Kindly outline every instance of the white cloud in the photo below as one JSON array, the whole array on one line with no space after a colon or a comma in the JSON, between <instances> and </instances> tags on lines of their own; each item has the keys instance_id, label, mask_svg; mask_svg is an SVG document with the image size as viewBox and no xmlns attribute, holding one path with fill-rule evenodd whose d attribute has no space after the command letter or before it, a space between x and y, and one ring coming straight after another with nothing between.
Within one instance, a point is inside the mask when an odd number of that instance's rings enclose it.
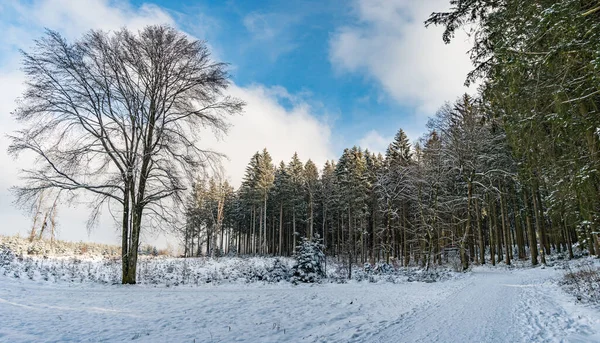
<instances>
[{"instance_id":1,"label":"white cloud","mask_svg":"<svg viewBox=\"0 0 600 343\"><path fill-rule=\"evenodd\" d=\"M262 53L267 54L271 60L275 60L280 56L296 49L298 45L294 40L290 30L292 26L298 23L299 19L298 14L292 16L285 14L256 12L252 12L243 17L243 24L250 35L251 39L245 43L245 47L256 47L260 49Z\"/></svg>"},{"instance_id":2,"label":"white cloud","mask_svg":"<svg viewBox=\"0 0 600 343\"><path fill-rule=\"evenodd\" d=\"M243 23L247 30L252 34L255 39L260 39L269 40L274 38L278 33L276 29L269 23L267 19L267 15L260 13L256 12L252 12L245 16L243 20Z\"/></svg>"},{"instance_id":3,"label":"white cloud","mask_svg":"<svg viewBox=\"0 0 600 343\"><path fill-rule=\"evenodd\" d=\"M440 27L425 28L423 23L432 11L442 11L448 8L448 0L415 1L411 0L356 0L354 10L357 22L340 27L331 37L329 57L332 64L339 72L351 72L362 73L379 82L386 92L402 105L414 107L418 115L432 115L444 102L453 100L468 89L463 86L466 74L472 69L466 53L470 46L466 39L466 35L459 33L454 41L449 45L442 43Z\"/></svg>"},{"instance_id":4,"label":"white cloud","mask_svg":"<svg viewBox=\"0 0 600 343\"><path fill-rule=\"evenodd\" d=\"M0 166L0 218L4 222L0 228L0 234L27 233L31 224L31 219L12 206L12 198L7 188L18 183L18 169L26 166L24 160L13 161L6 153L8 141L4 136L12 132L17 126L8 113L15 108L15 98L22 92L24 77L19 69L17 48L29 49L33 40L43 34L44 26L58 31L70 39L76 39L89 29L118 29L124 26L135 30L149 24L174 24L173 18L165 11L154 5L131 6L127 3L104 0L38 0L26 5L14 3L2 9L12 14L10 19L1 17L0 29L11 34L0 37L0 60L4 61L0 68ZM311 158L320 165L333 156L331 147L329 126L317 117L309 104L289 94L281 87L266 88L260 85L254 85L246 88L232 85L231 94L244 100L248 103L244 115L232 118L232 127L228 136L221 143L210 137L203 141L219 152L227 154L230 158L224 164L234 184L239 184L246 164L256 150L268 149L277 163L282 159L287 161L296 150L303 159ZM85 230L86 208L81 205L75 208L61 208L59 214L60 238L70 240L88 240L119 243L119 234L110 219L103 220L100 227L89 235ZM146 242L165 245L166 237L154 237L149 235ZM281 105L281 99L293 104L290 109Z\"/></svg>"},{"instance_id":5,"label":"white cloud","mask_svg":"<svg viewBox=\"0 0 600 343\"><path fill-rule=\"evenodd\" d=\"M125 26L132 30L137 30L151 24L174 24L173 18L164 10L155 5L149 4L143 4L139 8L133 7L127 2L104 0L36 0L31 6L18 7L19 12L26 16L37 25L59 31L69 37L77 38L79 34L91 29L114 30Z\"/></svg>"},{"instance_id":6,"label":"white cloud","mask_svg":"<svg viewBox=\"0 0 600 343\"><path fill-rule=\"evenodd\" d=\"M367 149L372 152L377 153L385 154L388 145L392 143L394 139L395 134L388 136L382 135L379 131L375 130L370 130L359 140L359 144L363 149ZM408 138L408 139L412 146L418 140L420 133L419 129L413 130L408 130L404 127L404 131Z\"/></svg>"},{"instance_id":7,"label":"white cloud","mask_svg":"<svg viewBox=\"0 0 600 343\"><path fill-rule=\"evenodd\" d=\"M384 154L386 150L388 145L393 141L393 137L386 137L382 136L379 132L375 130L371 130L363 137L359 141L359 146L372 152Z\"/></svg>"},{"instance_id":8,"label":"white cloud","mask_svg":"<svg viewBox=\"0 0 600 343\"><path fill-rule=\"evenodd\" d=\"M247 102L244 115L232 118L231 122L233 126L223 141L218 143L216 149L226 154L230 158L223 163L234 185L238 185L242 178L247 164L255 152L267 148L276 164L282 160L287 163L295 151L304 162L310 157L320 168L327 160L335 157L331 142L331 129L325 122L314 115L313 109L308 103L289 94L281 87L269 88L259 85L242 88L234 85L230 91L233 95ZM292 109L287 109L279 103L282 99L291 100L293 104Z\"/></svg>"}]
</instances>

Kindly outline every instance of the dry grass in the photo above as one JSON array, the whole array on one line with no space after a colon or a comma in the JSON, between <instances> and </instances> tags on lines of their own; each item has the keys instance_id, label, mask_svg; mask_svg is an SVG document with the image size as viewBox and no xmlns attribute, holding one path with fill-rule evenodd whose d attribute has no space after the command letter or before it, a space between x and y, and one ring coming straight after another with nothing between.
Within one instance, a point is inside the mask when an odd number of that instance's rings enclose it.
<instances>
[{"instance_id":1,"label":"dry grass","mask_svg":"<svg viewBox=\"0 0 600 343\"><path fill-rule=\"evenodd\" d=\"M584 263L574 268L568 267L561 282L564 288L570 293L575 295L579 301L600 304L600 268L595 266L593 263Z\"/></svg>"}]
</instances>

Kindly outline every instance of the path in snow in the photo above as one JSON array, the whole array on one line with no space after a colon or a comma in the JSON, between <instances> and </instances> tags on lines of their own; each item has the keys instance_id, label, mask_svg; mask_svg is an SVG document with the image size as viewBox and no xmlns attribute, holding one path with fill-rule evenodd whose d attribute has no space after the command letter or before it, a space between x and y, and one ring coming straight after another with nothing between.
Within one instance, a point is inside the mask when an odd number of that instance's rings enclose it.
<instances>
[{"instance_id":1,"label":"path in snow","mask_svg":"<svg viewBox=\"0 0 600 343\"><path fill-rule=\"evenodd\" d=\"M355 283L340 285L330 284L310 286L270 285L230 285L189 288L163 288L91 285L43 284L0 277L0 342L76 341L207 342L565 342L600 342L600 313L581 305L574 304L573 298L564 294L549 279L559 277L561 273L550 268L513 271L480 268L464 278L438 283L375 284Z\"/></svg>"},{"instance_id":2,"label":"path in snow","mask_svg":"<svg viewBox=\"0 0 600 343\"><path fill-rule=\"evenodd\" d=\"M371 338L371 342L392 342L396 341L411 342L600 342L600 313L575 304L572 298L564 294L549 279L551 275L558 276L557 271L538 269L512 271L480 268L473 272L468 284L446 298L429 306L417 309L397 319L394 323Z\"/></svg>"}]
</instances>

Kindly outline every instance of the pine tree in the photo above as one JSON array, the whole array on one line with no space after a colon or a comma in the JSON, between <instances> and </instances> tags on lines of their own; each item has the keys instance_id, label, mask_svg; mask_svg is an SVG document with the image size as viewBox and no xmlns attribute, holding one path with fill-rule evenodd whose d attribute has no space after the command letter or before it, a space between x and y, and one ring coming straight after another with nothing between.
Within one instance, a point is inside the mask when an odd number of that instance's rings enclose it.
<instances>
[{"instance_id":1,"label":"pine tree","mask_svg":"<svg viewBox=\"0 0 600 343\"><path fill-rule=\"evenodd\" d=\"M260 252L263 253L267 253L267 202L269 194L274 182L274 168L271 157L265 147L262 153L255 155L257 159L256 164L257 165L256 172L256 188L262 199L261 203L262 209L259 232Z\"/></svg>"},{"instance_id":2,"label":"pine tree","mask_svg":"<svg viewBox=\"0 0 600 343\"><path fill-rule=\"evenodd\" d=\"M325 249L327 249L328 237L331 233L332 236L330 242L334 241L331 225L333 214L335 210L337 201L336 195L338 192L336 188L337 185L335 172L336 166L335 162L327 160L324 166L320 183L319 196L321 203L321 207L323 212L322 217L322 230L321 235L324 241L323 242Z\"/></svg>"},{"instance_id":3,"label":"pine tree","mask_svg":"<svg viewBox=\"0 0 600 343\"><path fill-rule=\"evenodd\" d=\"M394 140L388 147L386 151L386 159L391 165L398 166L404 166L410 164L412 157L411 147L408 138L403 130L399 129L394 138Z\"/></svg>"},{"instance_id":4,"label":"pine tree","mask_svg":"<svg viewBox=\"0 0 600 343\"><path fill-rule=\"evenodd\" d=\"M302 163L299 159L297 153L295 153L288 165L288 171L290 178L290 199L292 215L292 251L296 251L297 236L305 236L298 232L297 225L304 217L305 204L303 200L304 198L304 167Z\"/></svg>"},{"instance_id":5,"label":"pine tree","mask_svg":"<svg viewBox=\"0 0 600 343\"><path fill-rule=\"evenodd\" d=\"M326 275L324 266L325 256L323 252L323 247L317 234L316 237L311 239L303 237L295 255L296 262L292 269L292 281L295 285L300 282L305 283L312 283L319 282Z\"/></svg>"},{"instance_id":6,"label":"pine tree","mask_svg":"<svg viewBox=\"0 0 600 343\"><path fill-rule=\"evenodd\" d=\"M304 167L304 178L303 176L306 198L307 196L308 212L308 216L307 225L308 223L307 238L312 239L314 231L314 216L315 198L318 186L319 176L317 168L315 164L309 159L306 163Z\"/></svg>"},{"instance_id":7,"label":"pine tree","mask_svg":"<svg viewBox=\"0 0 600 343\"><path fill-rule=\"evenodd\" d=\"M285 164L282 160L275 172L274 181L274 189L276 201L278 204L279 219L278 240L278 254L283 256L284 252L289 253L284 246L284 242L288 236L284 234L284 212L289 207L290 203L291 186L289 173Z\"/></svg>"}]
</instances>

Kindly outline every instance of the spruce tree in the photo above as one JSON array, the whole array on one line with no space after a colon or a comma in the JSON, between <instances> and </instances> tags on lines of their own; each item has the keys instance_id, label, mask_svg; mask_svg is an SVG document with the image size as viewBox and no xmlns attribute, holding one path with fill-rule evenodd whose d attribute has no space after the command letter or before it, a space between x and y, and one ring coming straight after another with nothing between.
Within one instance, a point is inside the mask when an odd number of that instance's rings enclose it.
<instances>
[{"instance_id":1,"label":"spruce tree","mask_svg":"<svg viewBox=\"0 0 600 343\"><path fill-rule=\"evenodd\" d=\"M295 152L291 160L288 165L288 171L290 178L290 199L292 215L292 247L294 252L296 249L297 240L298 236L306 236L298 231L298 223L302 223L304 220L305 205L304 198L304 187L305 183L304 178L304 167L297 154Z\"/></svg>"},{"instance_id":2,"label":"spruce tree","mask_svg":"<svg viewBox=\"0 0 600 343\"><path fill-rule=\"evenodd\" d=\"M304 167L304 178L303 176L308 211L307 226L308 224L307 237L310 239L312 239L314 231L314 218L315 198L318 186L319 174L316 165L309 159L306 163Z\"/></svg>"}]
</instances>

